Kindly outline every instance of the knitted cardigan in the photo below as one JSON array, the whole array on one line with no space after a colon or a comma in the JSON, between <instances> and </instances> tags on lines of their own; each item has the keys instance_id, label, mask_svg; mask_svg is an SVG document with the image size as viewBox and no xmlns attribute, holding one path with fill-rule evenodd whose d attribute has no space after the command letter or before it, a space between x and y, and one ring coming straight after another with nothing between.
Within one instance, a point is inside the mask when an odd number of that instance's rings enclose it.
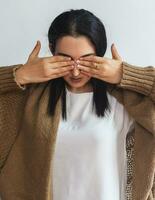
<instances>
[{"instance_id":1,"label":"knitted cardigan","mask_svg":"<svg viewBox=\"0 0 155 200\"><path fill-rule=\"evenodd\" d=\"M26 90L22 90L16 83L13 76L13 68L18 65L12 65L14 66L0 67L0 197L4 200L52 200L52 185L51 168L53 164L53 154L54 154L57 131L61 113L61 99L57 102L55 115L52 117L47 114L47 108L49 97L49 82L31 84L27 84ZM127 173L126 200L151 200L155 199L155 111L155 68L151 66L143 67L136 66L123 62L123 75L120 84L108 84L108 92L112 95L123 105L134 120L134 127L131 132L127 132L126 142L127 164Z\"/></svg>"}]
</instances>

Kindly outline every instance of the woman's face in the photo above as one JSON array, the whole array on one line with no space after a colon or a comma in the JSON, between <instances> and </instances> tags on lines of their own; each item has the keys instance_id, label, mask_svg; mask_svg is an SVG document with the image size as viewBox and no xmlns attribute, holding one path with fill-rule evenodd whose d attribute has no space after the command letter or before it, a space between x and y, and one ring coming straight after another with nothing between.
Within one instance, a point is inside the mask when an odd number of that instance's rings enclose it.
<instances>
[{"instance_id":1,"label":"woman's face","mask_svg":"<svg viewBox=\"0 0 155 200\"><path fill-rule=\"evenodd\" d=\"M95 55L95 49L93 45L87 37L83 36L75 37L69 36L65 36L61 38L57 41L55 52L55 55L61 55L70 57L75 61L79 59L80 57L84 57L90 55ZM69 90L73 92L79 93L82 92L92 91L89 81L91 77L83 74L80 71L76 66L76 63L75 66L73 70L71 70L69 74L63 77L67 84Z\"/></svg>"}]
</instances>

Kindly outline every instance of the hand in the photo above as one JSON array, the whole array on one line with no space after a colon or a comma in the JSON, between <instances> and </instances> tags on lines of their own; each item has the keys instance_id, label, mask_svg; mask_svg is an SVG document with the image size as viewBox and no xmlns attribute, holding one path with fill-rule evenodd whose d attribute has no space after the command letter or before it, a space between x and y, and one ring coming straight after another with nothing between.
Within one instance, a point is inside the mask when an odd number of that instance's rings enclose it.
<instances>
[{"instance_id":1,"label":"hand","mask_svg":"<svg viewBox=\"0 0 155 200\"><path fill-rule=\"evenodd\" d=\"M40 41L37 41L37 43L33 50L29 56L28 61L21 67L17 69L16 73L16 77L17 81L21 84L34 83L43 82L60 77L67 75L74 67L73 68L74 61L71 61L70 58L67 58L63 56L55 56L39 58L38 56L41 48L41 44Z\"/></svg>"},{"instance_id":2,"label":"hand","mask_svg":"<svg viewBox=\"0 0 155 200\"><path fill-rule=\"evenodd\" d=\"M79 59L79 61L77 61L78 65L77 67L81 70L81 74L82 73L95 78L106 81L107 82L115 84L119 84L121 80L123 72L122 65L122 60L118 53L116 48L113 43L113 45L111 47L112 59L103 57L93 56L84 57Z\"/></svg>"}]
</instances>

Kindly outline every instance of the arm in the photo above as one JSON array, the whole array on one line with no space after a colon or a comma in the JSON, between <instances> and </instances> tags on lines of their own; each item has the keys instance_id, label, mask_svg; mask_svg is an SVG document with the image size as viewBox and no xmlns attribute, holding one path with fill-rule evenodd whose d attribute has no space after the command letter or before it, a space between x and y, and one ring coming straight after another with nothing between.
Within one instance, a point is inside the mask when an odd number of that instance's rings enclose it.
<instances>
[{"instance_id":1,"label":"arm","mask_svg":"<svg viewBox=\"0 0 155 200\"><path fill-rule=\"evenodd\" d=\"M138 123L144 128L147 130L155 136L155 68L150 66L148 67L142 68L135 66L129 64L125 62L123 62L123 75L120 83L113 86L111 87L110 85L110 92L116 97L118 101L124 105L128 112L135 120Z\"/></svg>"},{"instance_id":2,"label":"arm","mask_svg":"<svg viewBox=\"0 0 155 200\"><path fill-rule=\"evenodd\" d=\"M151 66L145 67L140 67L131 65L125 62L123 62L123 75L120 84L116 85L119 87L133 91L143 94L146 96L148 96L155 104L155 68Z\"/></svg>"},{"instance_id":3,"label":"arm","mask_svg":"<svg viewBox=\"0 0 155 200\"><path fill-rule=\"evenodd\" d=\"M18 130L20 126L20 120L22 119L22 115L24 111L24 105L26 98L26 92L21 89L16 83L14 79L13 73L13 69L20 65L12 65L14 66L0 67L0 172L14 143L17 136Z\"/></svg>"}]
</instances>

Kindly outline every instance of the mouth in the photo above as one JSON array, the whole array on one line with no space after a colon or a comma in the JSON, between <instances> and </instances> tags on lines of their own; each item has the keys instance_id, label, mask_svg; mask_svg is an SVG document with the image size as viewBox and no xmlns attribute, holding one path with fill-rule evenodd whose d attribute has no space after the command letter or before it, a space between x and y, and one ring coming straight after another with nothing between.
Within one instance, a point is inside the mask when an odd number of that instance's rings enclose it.
<instances>
[{"instance_id":1,"label":"mouth","mask_svg":"<svg viewBox=\"0 0 155 200\"><path fill-rule=\"evenodd\" d=\"M70 78L72 82L80 82L82 79L83 78Z\"/></svg>"}]
</instances>

